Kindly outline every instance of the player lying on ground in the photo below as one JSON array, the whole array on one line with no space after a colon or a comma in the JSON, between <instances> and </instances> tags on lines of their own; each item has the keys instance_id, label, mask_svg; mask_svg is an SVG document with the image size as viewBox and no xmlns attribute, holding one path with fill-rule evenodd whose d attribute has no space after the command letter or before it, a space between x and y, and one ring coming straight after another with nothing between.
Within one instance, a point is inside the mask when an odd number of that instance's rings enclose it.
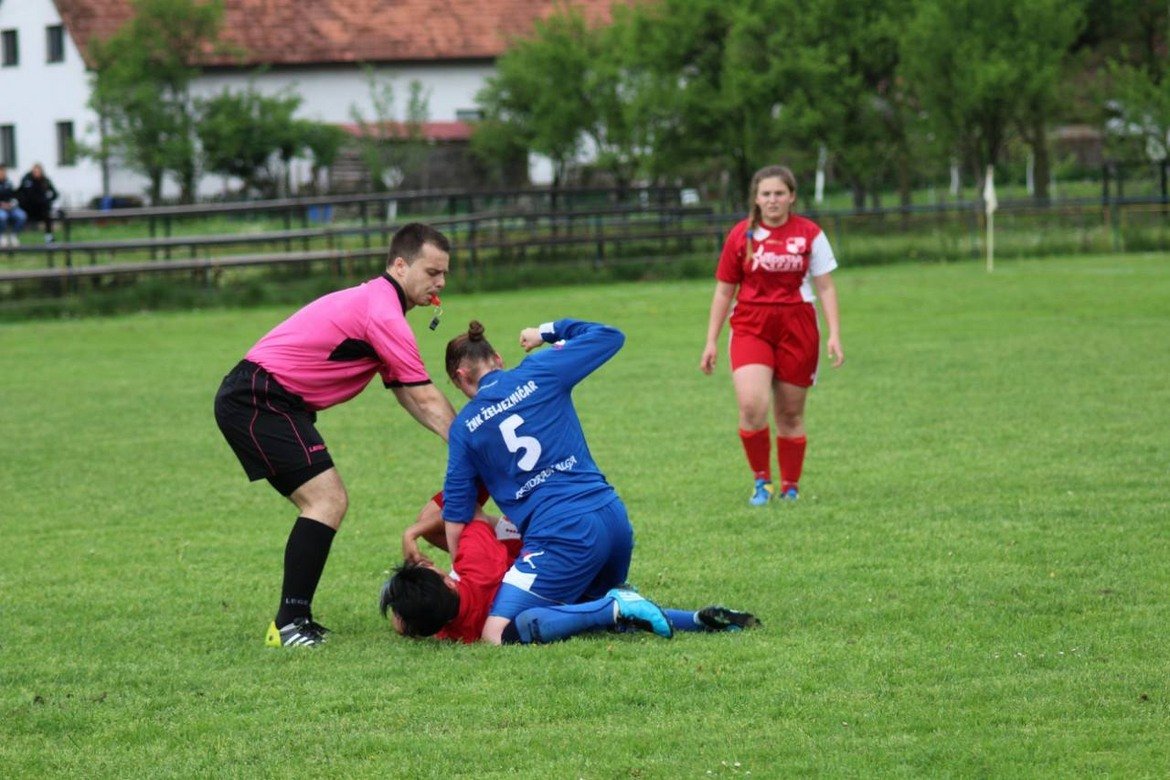
<instances>
[{"instance_id":1,"label":"player lying on ground","mask_svg":"<svg viewBox=\"0 0 1170 780\"><path fill-rule=\"evenodd\" d=\"M520 542L510 522L501 517L493 529L489 516L481 516L467 526L462 535L453 566L454 573L446 575L417 550L417 538L440 541L442 497L440 493L421 510L415 523L404 532L403 549L413 551L382 588L381 607L384 616L389 616L397 634L414 637L436 636L441 639L471 643L480 640L490 607L504 577L520 551ZM726 631L761 625L753 615L713 605L696 611L662 609L626 588L612 590L603 598L572 605L551 605L526 609L513 622L517 630L505 637L513 643L548 643L582 633L606 629L637 628L668 636L674 631Z\"/></svg>"}]
</instances>

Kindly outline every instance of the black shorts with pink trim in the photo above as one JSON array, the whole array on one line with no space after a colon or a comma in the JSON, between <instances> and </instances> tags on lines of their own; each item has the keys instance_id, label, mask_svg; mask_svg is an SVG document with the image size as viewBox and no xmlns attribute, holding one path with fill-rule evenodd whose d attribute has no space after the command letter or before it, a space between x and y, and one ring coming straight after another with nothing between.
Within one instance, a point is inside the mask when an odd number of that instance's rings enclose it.
<instances>
[{"instance_id":1,"label":"black shorts with pink trim","mask_svg":"<svg viewBox=\"0 0 1170 780\"><path fill-rule=\"evenodd\" d=\"M283 495L287 496L310 479L332 467L333 463L323 439L314 426L316 413L308 410L300 397L288 391L262 367L244 359L224 379L215 398L215 415L219 428L239 460L250 480L266 479Z\"/></svg>"}]
</instances>

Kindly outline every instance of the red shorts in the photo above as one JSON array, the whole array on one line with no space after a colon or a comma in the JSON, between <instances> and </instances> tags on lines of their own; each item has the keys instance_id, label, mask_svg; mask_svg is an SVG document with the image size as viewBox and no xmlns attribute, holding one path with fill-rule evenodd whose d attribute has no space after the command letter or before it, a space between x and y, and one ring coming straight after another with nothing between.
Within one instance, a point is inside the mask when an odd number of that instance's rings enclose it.
<instances>
[{"instance_id":1,"label":"red shorts","mask_svg":"<svg viewBox=\"0 0 1170 780\"><path fill-rule=\"evenodd\" d=\"M815 307L810 303L771 305L747 305L737 304L730 318L731 333L729 351L732 371L746 365L759 364L770 366L776 378L783 382L802 387L815 385L819 356L819 332Z\"/></svg>"}]
</instances>

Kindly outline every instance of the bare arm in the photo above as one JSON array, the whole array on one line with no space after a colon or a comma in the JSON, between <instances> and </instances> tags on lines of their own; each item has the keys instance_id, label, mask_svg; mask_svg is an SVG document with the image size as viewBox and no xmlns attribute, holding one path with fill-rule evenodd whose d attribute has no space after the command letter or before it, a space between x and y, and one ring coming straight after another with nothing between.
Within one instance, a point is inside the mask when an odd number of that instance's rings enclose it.
<instances>
[{"instance_id":1,"label":"bare arm","mask_svg":"<svg viewBox=\"0 0 1170 780\"><path fill-rule=\"evenodd\" d=\"M452 405L443 393L433 384L403 386L392 388L399 403L421 424L441 437L445 442L448 438L448 432L455 415Z\"/></svg>"},{"instance_id":2,"label":"bare arm","mask_svg":"<svg viewBox=\"0 0 1170 780\"><path fill-rule=\"evenodd\" d=\"M457 552L458 546L458 541L464 529L465 523L457 523L446 521L444 523L445 527L447 544L448 551L453 561Z\"/></svg>"},{"instance_id":3,"label":"bare arm","mask_svg":"<svg viewBox=\"0 0 1170 780\"><path fill-rule=\"evenodd\" d=\"M402 549L404 560L416 563L433 563L430 559L419 550L418 540L422 538L432 545L446 551L447 547L445 531L441 513L441 509L436 501L432 499L419 511L416 521L403 532Z\"/></svg>"},{"instance_id":4,"label":"bare arm","mask_svg":"<svg viewBox=\"0 0 1170 780\"><path fill-rule=\"evenodd\" d=\"M840 327L838 302L836 289L830 273L826 273L818 276L814 276L813 279L829 331L827 343L827 352L832 361L833 368L840 367L844 362L845 358L840 341Z\"/></svg>"},{"instance_id":5,"label":"bare arm","mask_svg":"<svg viewBox=\"0 0 1170 780\"><path fill-rule=\"evenodd\" d=\"M442 516L442 509L436 499L432 498L420 510L414 523L407 527L403 533L402 548L404 560L421 563L433 563L419 548L418 539L424 539L431 545L445 551L449 550L445 525ZM474 519L486 522L495 528L500 521L499 517L484 514L482 507L477 507Z\"/></svg>"},{"instance_id":6,"label":"bare arm","mask_svg":"<svg viewBox=\"0 0 1170 780\"><path fill-rule=\"evenodd\" d=\"M724 323L728 316L736 289L736 285L721 281L717 281L711 304L707 332L706 344L700 362L700 370L709 375L713 371L718 351L717 342Z\"/></svg>"}]
</instances>

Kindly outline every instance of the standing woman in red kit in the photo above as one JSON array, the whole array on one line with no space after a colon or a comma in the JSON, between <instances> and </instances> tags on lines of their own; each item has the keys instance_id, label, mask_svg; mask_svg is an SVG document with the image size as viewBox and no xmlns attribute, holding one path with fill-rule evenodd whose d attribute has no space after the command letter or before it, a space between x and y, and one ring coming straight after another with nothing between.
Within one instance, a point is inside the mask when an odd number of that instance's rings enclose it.
<instances>
[{"instance_id":1,"label":"standing woman in red kit","mask_svg":"<svg viewBox=\"0 0 1170 780\"><path fill-rule=\"evenodd\" d=\"M765 506L777 492L772 480L768 407L774 407L782 499L796 501L807 442L803 416L808 389L816 382L819 354L819 330L813 301L819 296L828 331L827 352L835 368L843 364L837 296L831 273L838 265L827 239L817 224L790 211L796 198L796 179L787 167L770 165L754 173L750 189L751 214L729 232L716 269L716 282L700 369L709 375L714 369L722 326L731 311L729 349L733 380L739 409L739 435L755 481L750 505Z\"/></svg>"}]
</instances>

